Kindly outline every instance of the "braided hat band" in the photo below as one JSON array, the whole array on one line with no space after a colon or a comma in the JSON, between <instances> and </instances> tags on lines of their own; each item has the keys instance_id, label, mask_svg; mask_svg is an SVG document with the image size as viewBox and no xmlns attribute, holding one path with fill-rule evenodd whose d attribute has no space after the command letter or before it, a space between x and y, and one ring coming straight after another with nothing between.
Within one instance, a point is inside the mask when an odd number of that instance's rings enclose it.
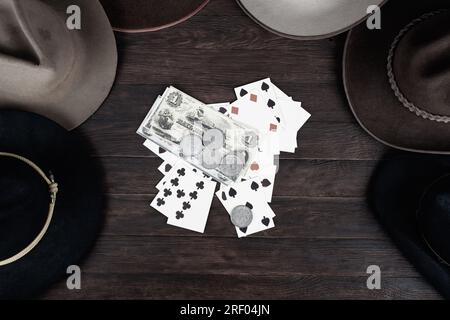
<instances>
[{"instance_id":1,"label":"braided hat band","mask_svg":"<svg viewBox=\"0 0 450 320\"><path fill-rule=\"evenodd\" d=\"M44 180L48 184L49 188L50 196L50 201L48 213L46 221L43 227L39 233L31 243L26 247L16 254L6 259L0 261L0 266L4 266L12 263L20 259L26 255L35 248L38 243L42 240L47 231L53 216L54 210L56 203L56 196L58 192L58 184L54 180L53 176L47 177L43 171L34 163L28 159L18 155L4 152L0 152L0 156L7 157L19 160L28 165L36 171Z\"/></svg>"},{"instance_id":2,"label":"braided hat band","mask_svg":"<svg viewBox=\"0 0 450 320\"><path fill-rule=\"evenodd\" d=\"M401 91L396 81L393 69L393 62L396 50L399 43L403 36L415 26L420 23L434 16L449 11L447 10L440 10L427 13L414 20L402 29L396 37L393 42L390 48L389 54L387 60L387 73L391 87L395 95L398 99L401 104L411 112L427 120L446 123L450 123L450 116L439 115L428 112L424 110L420 107L409 101Z\"/></svg>"}]
</instances>

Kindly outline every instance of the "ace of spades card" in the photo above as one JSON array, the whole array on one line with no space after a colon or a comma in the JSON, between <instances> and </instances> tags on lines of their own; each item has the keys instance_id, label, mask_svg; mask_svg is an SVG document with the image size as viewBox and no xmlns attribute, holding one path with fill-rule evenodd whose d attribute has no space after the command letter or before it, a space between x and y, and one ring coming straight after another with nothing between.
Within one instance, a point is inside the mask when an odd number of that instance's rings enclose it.
<instances>
[{"instance_id":1,"label":"ace of spades card","mask_svg":"<svg viewBox=\"0 0 450 320\"><path fill-rule=\"evenodd\" d=\"M193 167L186 166L186 163L181 162L172 167L168 174L159 185L159 192L151 203L151 207L168 217L167 223L171 225L202 233L204 232L212 201L216 187L216 183Z\"/></svg>"},{"instance_id":2,"label":"ace of spades card","mask_svg":"<svg viewBox=\"0 0 450 320\"><path fill-rule=\"evenodd\" d=\"M261 184L257 181L248 180L243 182L237 183L230 186L221 185L221 188L216 193L216 195L219 199L224 207L230 215L233 209L238 206L245 206L251 209L253 216L251 224L246 228L241 228L235 227L239 238L275 227L273 219L275 214L268 204L267 204Z\"/></svg>"}]
</instances>

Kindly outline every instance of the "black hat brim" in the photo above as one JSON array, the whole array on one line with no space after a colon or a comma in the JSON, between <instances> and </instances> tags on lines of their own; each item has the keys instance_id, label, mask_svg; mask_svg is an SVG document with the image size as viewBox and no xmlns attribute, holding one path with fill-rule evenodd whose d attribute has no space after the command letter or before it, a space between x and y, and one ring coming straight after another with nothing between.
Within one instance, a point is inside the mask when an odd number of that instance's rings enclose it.
<instances>
[{"instance_id":1,"label":"black hat brim","mask_svg":"<svg viewBox=\"0 0 450 320\"><path fill-rule=\"evenodd\" d=\"M445 298L450 299L450 267L439 261L423 239L417 220L417 211L423 194L427 187L439 178L450 173L450 157L435 155L423 155L399 152L386 156L377 167L371 180L368 195L370 205L379 220L402 252L417 269L422 274L426 277L429 281Z\"/></svg>"},{"instance_id":2,"label":"black hat brim","mask_svg":"<svg viewBox=\"0 0 450 320\"><path fill-rule=\"evenodd\" d=\"M19 299L30 298L35 296L66 275L67 269L70 265L77 265L93 245L102 225L105 202L103 188L103 173L97 161L91 156L90 147L86 140L77 133L69 132L57 124L41 116L26 112L7 110L0 110L0 151L14 153L25 157L33 161L45 172L52 171L59 186L55 211L49 228L41 242L27 255L14 263L4 266L0 266L0 299Z\"/></svg>"}]
</instances>

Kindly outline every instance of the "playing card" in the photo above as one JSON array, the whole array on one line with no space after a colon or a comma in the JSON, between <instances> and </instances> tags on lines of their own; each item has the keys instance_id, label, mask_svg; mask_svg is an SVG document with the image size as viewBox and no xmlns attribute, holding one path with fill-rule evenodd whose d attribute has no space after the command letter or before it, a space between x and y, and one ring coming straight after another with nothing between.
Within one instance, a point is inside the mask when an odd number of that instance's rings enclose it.
<instances>
[{"instance_id":1,"label":"playing card","mask_svg":"<svg viewBox=\"0 0 450 320\"><path fill-rule=\"evenodd\" d=\"M274 165L263 168L258 174L258 176L252 179L253 181L258 182L262 190L263 190L266 202L270 203L272 200L274 186L276 173L277 171L277 166Z\"/></svg>"},{"instance_id":2,"label":"playing card","mask_svg":"<svg viewBox=\"0 0 450 320\"><path fill-rule=\"evenodd\" d=\"M159 170L162 174L166 175L170 172L174 165L166 161L164 161L158 168L158 172Z\"/></svg>"},{"instance_id":3,"label":"playing card","mask_svg":"<svg viewBox=\"0 0 450 320\"><path fill-rule=\"evenodd\" d=\"M270 109L277 122L280 127L284 127L285 118L280 107L278 105L277 97L270 78L266 78L240 87L235 88L235 93L238 99L250 95L254 95L258 96L259 102L266 107Z\"/></svg>"},{"instance_id":4,"label":"playing card","mask_svg":"<svg viewBox=\"0 0 450 320\"><path fill-rule=\"evenodd\" d=\"M269 109L260 104L257 95L251 94L241 98L230 104L229 113L230 118L234 119L257 129L260 133L259 149L272 152L271 154L280 154L279 143L279 132L280 128L279 125Z\"/></svg>"},{"instance_id":5,"label":"playing card","mask_svg":"<svg viewBox=\"0 0 450 320\"><path fill-rule=\"evenodd\" d=\"M223 113L221 114L227 115L229 106L231 104L228 102L224 102L226 103L222 103L208 104L207 106L218 112Z\"/></svg>"},{"instance_id":6,"label":"playing card","mask_svg":"<svg viewBox=\"0 0 450 320\"><path fill-rule=\"evenodd\" d=\"M149 140L146 140L143 145L162 159L166 162L173 165L177 162L180 158L175 155L174 154L169 152L155 143Z\"/></svg>"},{"instance_id":7,"label":"playing card","mask_svg":"<svg viewBox=\"0 0 450 320\"><path fill-rule=\"evenodd\" d=\"M260 182L250 180L234 184L231 186L227 186L221 185L221 188L216 193L217 196L226 210L231 215L233 209L239 206L245 206L252 211L252 220L249 226L245 228L241 228L235 227L239 238L244 237L265 230L269 229L274 227L274 220L275 214L265 200L265 197Z\"/></svg>"},{"instance_id":8,"label":"playing card","mask_svg":"<svg viewBox=\"0 0 450 320\"><path fill-rule=\"evenodd\" d=\"M278 87L272 83L271 79L267 78L247 85L235 88L235 94L239 97L255 96L265 104L269 101L269 105L273 106L271 109L277 120L281 119L278 130L279 132L279 151L294 153L297 146L297 132L308 119L310 115L302 108L300 103L294 101Z\"/></svg>"},{"instance_id":9,"label":"playing card","mask_svg":"<svg viewBox=\"0 0 450 320\"><path fill-rule=\"evenodd\" d=\"M197 169L186 168L181 165L175 165L171 170L170 177L150 205L163 214L168 217L167 223L171 225L202 233L204 232L212 200L216 186L216 182L204 177Z\"/></svg>"}]
</instances>

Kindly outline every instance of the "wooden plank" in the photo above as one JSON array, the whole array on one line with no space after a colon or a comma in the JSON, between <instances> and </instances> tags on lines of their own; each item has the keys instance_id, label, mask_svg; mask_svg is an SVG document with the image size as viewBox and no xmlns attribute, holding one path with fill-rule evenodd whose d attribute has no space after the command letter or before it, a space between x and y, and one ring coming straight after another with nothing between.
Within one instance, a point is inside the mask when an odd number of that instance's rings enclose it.
<instances>
[{"instance_id":1,"label":"wooden plank","mask_svg":"<svg viewBox=\"0 0 450 320\"><path fill-rule=\"evenodd\" d=\"M289 51L283 50L270 50L266 51L252 50L188 49L174 49L170 51L155 47L148 51L141 50L120 52L122 65L119 70L120 84L159 84L164 83L177 85L190 83L194 83L200 86L208 86L212 84L220 84L232 87L240 83L247 83L251 79L260 79L269 75L277 82L295 82L312 85L323 84L334 84L341 79L341 75L335 72L336 62L332 54L322 57L317 57L300 45L296 50Z\"/></svg>"},{"instance_id":2,"label":"wooden plank","mask_svg":"<svg viewBox=\"0 0 450 320\"><path fill-rule=\"evenodd\" d=\"M421 278L393 277L382 277L382 290L367 290L366 285L367 277L302 276L226 275L191 274L187 275L169 274L122 274L88 273L84 272L82 278L82 290L68 290L62 282L57 285L43 297L47 299L167 299L176 300L207 299L238 300L251 298L264 300L281 299L414 299L420 300L431 299L441 299L440 295Z\"/></svg>"},{"instance_id":3,"label":"wooden plank","mask_svg":"<svg viewBox=\"0 0 450 320\"><path fill-rule=\"evenodd\" d=\"M116 33L116 38L119 46L124 52L133 51L139 52L140 51L151 52L155 47L159 49L169 49L168 51L175 49L210 49L233 50L281 50L286 51L303 49L311 52L311 56L315 58L341 52L345 41L345 35L340 35L328 41L312 41L304 42L281 37L269 32L255 23L246 16L215 16L197 15L191 19L181 27L164 29L158 32L132 34Z\"/></svg>"},{"instance_id":4,"label":"wooden plank","mask_svg":"<svg viewBox=\"0 0 450 320\"><path fill-rule=\"evenodd\" d=\"M96 156L105 167L108 204L105 227L91 255L82 265L82 291L67 291L64 280L58 284L43 298L54 299L287 299L434 299L440 297L403 257L381 228L368 208L365 198L370 176L386 148L367 135L357 124L348 106L342 84L342 52L345 34L329 40L304 42L281 38L263 29L246 16L234 0L212 0L210 4L195 17L179 25L159 32L131 35L116 33L119 55L119 66L115 86L103 106L78 130L92 142ZM157 191L154 187L162 177L156 170L161 161L142 146L143 139L134 133L156 97L168 85L173 85L206 103L234 100L233 87L269 76L280 87L304 105L313 117L299 133L299 151L293 155L283 154L272 205L277 215L275 228L246 239L237 239L226 212L218 200L214 200L205 236L166 225L165 218L149 207L149 203ZM380 265L382 272L382 290L372 291L366 288L366 267L372 264Z\"/></svg>"},{"instance_id":5,"label":"wooden plank","mask_svg":"<svg viewBox=\"0 0 450 320\"><path fill-rule=\"evenodd\" d=\"M367 185L377 161L350 161L294 160L280 160L280 167L275 184L274 196L299 196L322 197L361 197L365 196ZM156 185L162 177L157 168L162 161L156 158L114 157L100 158L107 174L106 179L107 192L113 194L157 194Z\"/></svg>"},{"instance_id":6,"label":"wooden plank","mask_svg":"<svg viewBox=\"0 0 450 320\"><path fill-rule=\"evenodd\" d=\"M115 85L110 95L100 109L86 123L94 125L98 121L129 119L135 119L138 124L142 121L156 97L164 92L164 88L173 83L168 83L140 85L134 85L120 84L120 77L118 77ZM343 92L339 86L326 84L312 86L308 84L277 82L278 85L296 100L303 101L303 107L313 114L309 122L340 122L357 124L349 108ZM224 85L212 83L208 85L199 85L194 82L187 84L175 84L182 90L205 103L232 102L236 99L233 88L236 86L246 83L241 79L236 79L233 85ZM263 75L258 76L260 77L248 78L248 82L259 80ZM132 129L136 129L136 123ZM321 94L316 94L318 90Z\"/></svg>"},{"instance_id":7,"label":"wooden plank","mask_svg":"<svg viewBox=\"0 0 450 320\"><path fill-rule=\"evenodd\" d=\"M271 238L328 239L376 239L381 240L386 239L386 235L370 210L364 198L304 198L276 197L272 202L271 206L277 215L275 219L276 228L266 233L254 235L258 237ZM217 198L214 199L205 233L200 234L165 224L167 219L148 205L155 196L151 195L110 195L108 207L109 209L102 235L139 236L208 237L223 237L236 238L234 227L230 223L229 216Z\"/></svg>"},{"instance_id":8,"label":"wooden plank","mask_svg":"<svg viewBox=\"0 0 450 320\"><path fill-rule=\"evenodd\" d=\"M222 16L224 15L228 16L239 15L246 15L239 7L235 0L210 0L209 4L201 11L196 15L201 16L207 15L218 16Z\"/></svg>"},{"instance_id":9,"label":"wooden plank","mask_svg":"<svg viewBox=\"0 0 450 320\"><path fill-rule=\"evenodd\" d=\"M330 160L334 159L347 160L370 160L379 159L386 149L383 145L374 141L371 137L358 126L352 123L316 122L308 122L299 132L297 139L299 146L294 154L281 152L280 159L319 159ZM100 156L113 156L154 157L155 155L142 146L144 139L135 133L145 114L140 118L131 112L121 112L116 115L114 120L97 117L91 120L82 127L83 134L88 137L95 146L96 153Z\"/></svg>"},{"instance_id":10,"label":"wooden plank","mask_svg":"<svg viewBox=\"0 0 450 320\"><path fill-rule=\"evenodd\" d=\"M399 277L418 277L418 274L410 263L401 256L390 240L338 239L269 239L250 237L246 239L207 237L113 236L104 235L100 238L89 259L82 267L84 272L99 273L121 273L142 274L149 273L186 275L191 274L252 275L300 275L365 276L367 267L374 264L379 265L384 276Z\"/></svg>"}]
</instances>

